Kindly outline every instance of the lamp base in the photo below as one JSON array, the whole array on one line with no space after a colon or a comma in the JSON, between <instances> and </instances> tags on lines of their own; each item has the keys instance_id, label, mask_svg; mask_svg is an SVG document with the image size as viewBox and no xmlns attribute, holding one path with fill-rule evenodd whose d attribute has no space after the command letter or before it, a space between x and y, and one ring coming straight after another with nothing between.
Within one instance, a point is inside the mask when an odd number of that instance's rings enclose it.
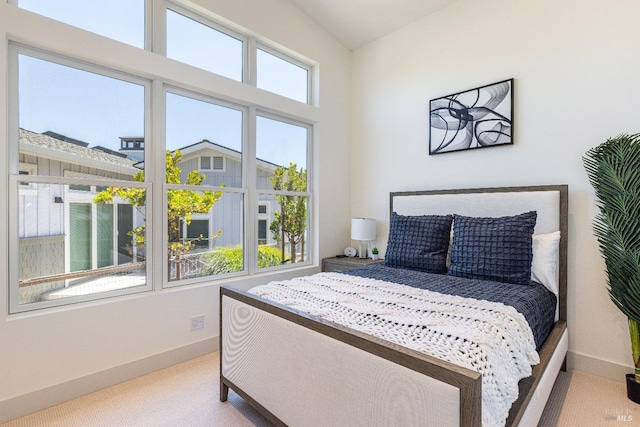
<instances>
[{"instance_id":1,"label":"lamp base","mask_svg":"<svg viewBox=\"0 0 640 427\"><path fill-rule=\"evenodd\" d=\"M362 259L368 258L367 257L367 245L363 242L365 241L360 241L359 244L359 258Z\"/></svg>"}]
</instances>

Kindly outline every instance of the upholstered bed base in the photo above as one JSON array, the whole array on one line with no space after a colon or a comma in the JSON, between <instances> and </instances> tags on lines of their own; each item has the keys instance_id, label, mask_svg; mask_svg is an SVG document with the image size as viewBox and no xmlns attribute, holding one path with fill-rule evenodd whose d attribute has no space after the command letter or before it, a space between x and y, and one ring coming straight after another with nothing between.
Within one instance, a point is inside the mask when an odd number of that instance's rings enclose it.
<instances>
[{"instance_id":1,"label":"upholstered bed base","mask_svg":"<svg viewBox=\"0 0 640 427\"><path fill-rule=\"evenodd\" d=\"M221 286L220 298L221 400L226 401L229 388L233 389L277 425L302 426L333 425L366 426L481 426L481 377L478 373L308 315L262 299L246 292ZM568 332L566 326L566 270L567 186L548 187L528 187L525 191L557 193L550 198L551 207L542 207L541 233L553 228L561 230L559 318L540 352L541 363L534 367L532 376L520 381L519 399L512 406L507 425L536 426L543 410L559 371L563 369L568 346ZM521 195L516 195L517 205L506 210L518 212L522 208ZM476 196L485 192L504 192L504 189L470 190ZM499 206L502 212L509 195L501 194ZM483 202L480 210L485 214L491 213ZM517 193L524 190L511 188L507 191ZM534 194L535 204L539 205L539 196Z\"/></svg>"},{"instance_id":2,"label":"upholstered bed base","mask_svg":"<svg viewBox=\"0 0 640 427\"><path fill-rule=\"evenodd\" d=\"M275 423L293 426L340 425L359 426L413 426L423 425L446 426L481 426L481 379L479 374L363 334L359 334L334 324L318 322L302 313L296 313L283 307L267 304L244 292L223 288L221 292L222 323L221 400L226 400L228 386L248 400ZM558 322L541 352L545 360L535 367L533 376L521 382L521 398L513 407L510 419L522 426L537 424L567 351L568 340L565 322Z\"/></svg>"},{"instance_id":3,"label":"upholstered bed base","mask_svg":"<svg viewBox=\"0 0 640 427\"><path fill-rule=\"evenodd\" d=\"M395 425L400 426L422 425L425 418L440 426L460 424L460 393L456 387L448 384L344 342L345 334L337 339L278 316L237 300L243 295L231 294L222 296L222 309L227 320L223 327L223 343L225 351L221 360L223 383L231 385L234 390L250 390L249 395L265 407L284 424L292 426L344 425L355 426ZM480 401L480 375L470 372L461 374L463 386L472 390L472 399ZM363 339L361 345L374 348L376 344ZM413 365L419 365L423 360L406 358ZM376 350L387 350L393 358L396 350L382 347ZM425 367L416 369L430 370L429 362L424 360ZM327 335L340 335L340 329L336 329ZM404 353L398 352L397 356L404 357Z\"/></svg>"}]
</instances>

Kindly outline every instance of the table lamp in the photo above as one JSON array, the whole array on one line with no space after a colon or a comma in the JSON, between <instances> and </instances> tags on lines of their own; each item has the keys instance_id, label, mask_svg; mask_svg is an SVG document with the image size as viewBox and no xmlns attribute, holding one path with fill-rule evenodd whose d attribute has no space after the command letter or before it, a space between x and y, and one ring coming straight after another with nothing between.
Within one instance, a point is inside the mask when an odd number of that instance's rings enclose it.
<instances>
[{"instance_id":1,"label":"table lamp","mask_svg":"<svg viewBox=\"0 0 640 427\"><path fill-rule=\"evenodd\" d=\"M376 238L376 220L371 218L352 218L351 227L351 240L359 240L359 257L362 259L367 258L367 249L368 241L375 240Z\"/></svg>"}]
</instances>

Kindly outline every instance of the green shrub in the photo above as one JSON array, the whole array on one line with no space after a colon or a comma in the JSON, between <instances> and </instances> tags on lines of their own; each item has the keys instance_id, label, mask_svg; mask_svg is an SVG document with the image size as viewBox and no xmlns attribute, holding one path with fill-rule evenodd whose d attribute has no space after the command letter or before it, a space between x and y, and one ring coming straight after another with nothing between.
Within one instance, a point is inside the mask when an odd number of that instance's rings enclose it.
<instances>
[{"instance_id":1,"label":"green shrub","mask_svg":"<svg viewBox=\"0 0 640 427\"><path fill-rule=\"evenodd\" d=\"M243 269L243 252L241 246L233 246L229 247L220 247L202 255L205 264L204 271L204 275L213 275L222 274L240 271ZM258 248L258 267L263 268L280 265L281 263L281 252L278 248L261 244Z\"/></svg>"},{"instance_id":2,"label":"green shrub","mask_svg":"<svg viewBox=\"0 0 640 427\"><path fill-rule=\"evenodd\" d=\"M205 275L213 275L229 273L243 270L243 258L242 249L239 245L238 247L223 247L217 248L212 251L205 253L202 257L205 264L204 271Z\"/></svg>"},{"instance_id":3,"label":"green shrub","mask_svg":"<svg viewBox=\"0 0 640 427\"><path fill-rule=\"evenodd\" d=\"M258 267L263 268L280 265L282 264L281 253L281 249L272 246L262 245L258 245ZM288 258L287 254L284 256Z\"/></svg>"}]
</instances>

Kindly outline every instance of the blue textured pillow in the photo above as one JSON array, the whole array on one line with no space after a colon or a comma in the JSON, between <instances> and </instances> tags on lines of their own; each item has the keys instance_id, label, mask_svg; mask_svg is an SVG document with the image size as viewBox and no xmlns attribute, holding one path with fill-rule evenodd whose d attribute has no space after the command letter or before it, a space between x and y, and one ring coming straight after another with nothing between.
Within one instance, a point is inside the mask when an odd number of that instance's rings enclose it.
<instances>
[{"instance_id":1,"label":"blue textured pillow","mask_svg":"<svg viewBox=\"0 0 640 427\"><path fill-rule=\"evenodd\" d=\"M446 262L453 216L449 215L439 216L435 215L413 216L403 216L393 212L390 225L390 229L385 258L385 264L389 266L406 268L424 271L429 273L446 274L447 270Z\"/></svg>"},{"instance_id":2,"label":"blue textured pillow","mask_svg":"<svg viewBox=\"0 0 640 427\"><path fill-rule=\"evenodd\" d=\"M494 218L470 217L454 215L453 238L449 271L449 275L463 277L517 284L528 285L531 279L532 247L532 236L538 214L534 210L520 215Z\"/></svg>"}]
</instances>

